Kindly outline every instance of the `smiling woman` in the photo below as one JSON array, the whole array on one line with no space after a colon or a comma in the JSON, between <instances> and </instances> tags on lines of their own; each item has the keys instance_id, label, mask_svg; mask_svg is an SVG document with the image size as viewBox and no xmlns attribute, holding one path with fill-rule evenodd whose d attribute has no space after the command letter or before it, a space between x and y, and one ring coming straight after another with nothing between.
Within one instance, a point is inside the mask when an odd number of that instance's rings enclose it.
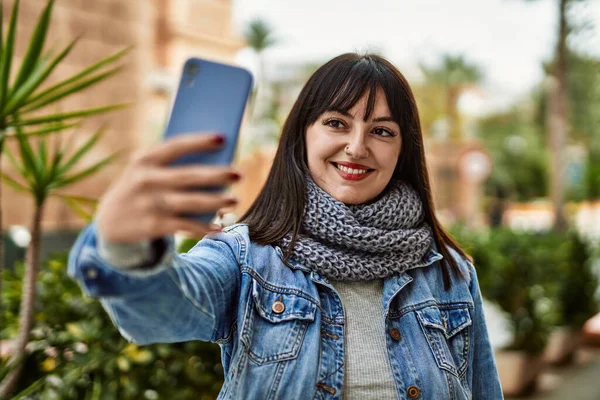
<instances>
[{"instance_id":1,"label":"smiling woman","mask_svg":"<svg viewBox=\"0 0 600 400\"><path fill-rule=\"evenodd\" d=\"M348 112L332 110L325 113L306 129L306 141L309 171L314 181L334 198L346 204L355 204L368 203L381 194L390 181L395 169L401 149L400 127L391 116L383 89L377 88L373 92L375 102L370 116L366 114L370 93L364 94Z\"/></svg>"},{"instance_id":2,"label":"smiling woman","mask_svg":"<svg viewBox=\"0 0 600 400\"><path fill-rule=\"evenodd\" d=\"M168 197L158 212L146 198L163 186L172 191L181 178L177 170L163 168L155 160L170 159L186 152L211 150L223 142L207 134L165 142L133 162L124 179L118 181L101 202L97 219L82 233L71 254L69 270L88 294L103 298L103 304L125 338L138 343L204 340L221 344L225 381L219 399L503 399L489 339L476 272L469 258L438 222L433 208L418 113L411 90L405 78L390 62L376 55L343 54L320 67L307 82L285 122L275 159L263 190L240 223L207 235L187 255L174 253L172 232L178 227L202 230L191 222L171 219L167 212L189 207L216 208L228 199L210 197L207 192L183 193ZM198 166L196 187L229 183L240 176L226 168Z\"/></svg>"}]
</instances>

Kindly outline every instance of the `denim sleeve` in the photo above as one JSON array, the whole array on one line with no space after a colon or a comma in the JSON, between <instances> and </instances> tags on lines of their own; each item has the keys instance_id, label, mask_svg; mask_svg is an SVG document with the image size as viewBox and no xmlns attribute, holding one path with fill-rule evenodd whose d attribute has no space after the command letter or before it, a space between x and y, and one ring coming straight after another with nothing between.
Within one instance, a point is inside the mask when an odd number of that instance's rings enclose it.
<instances>
[{"instance_id":1,"label":"denim sleeve","mask_svg":"<svg viewBox=\"0 0 600 400\"><path fill-rule=\"evenodd\" d=\"M203 239L187 254L177 254L174 249L173 238L168 239L168 248L157 266L149 269L122 269L108 263L98 253L96 224L92 223L81 232L69 255L68 274L77 281L86 295L98 298L123 337L132 342L142 344L199 340L219 342L228 340L235 317L241 277L237 256L236 241L233 235L224 233L213 234Z\"/></svg>"},{"instance_id":2,"label":"denim sleeve","mask_svg":"<svg viewBox=\"0 0 600 400\"><path fill-rule=\"evenodd\" d=\"M474 303L473 326L473 354L472 371L473 375L472 392L472 398L475 400L493 400L504 399L503 395L493 351L489 338L483 307L482 298L475 268L470 262L469 264L471 279L470 290Z\"/></svg>"}]
</instances>

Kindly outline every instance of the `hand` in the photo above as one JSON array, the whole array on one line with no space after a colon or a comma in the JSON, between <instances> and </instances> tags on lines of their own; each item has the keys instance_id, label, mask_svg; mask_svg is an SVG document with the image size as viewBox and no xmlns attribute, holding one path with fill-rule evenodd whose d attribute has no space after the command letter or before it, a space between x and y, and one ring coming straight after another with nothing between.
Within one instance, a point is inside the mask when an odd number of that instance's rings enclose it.
<instances>
[{"instance_id":1,"label":"hand","mask_svg":"<svg viewBox=\"0 0 600 400\"><path fill-rule=\"evenodd\" d=\"M166 236L181 231L192 237L200 237L211 231L218 230L218 227L178 216L187 213L215 212L221 208L229 207L237 203L237 199L227 194L188 189L215 186L226 186L240 179L240 174L229 166L209 166L205 165L169 166L170 163L188 154L219 149L223 144L223 137L216 134L200 133L179 135L138 153L131 158L121 176L115 180L100 200L96 215L96 219L99 232L107 242L118 244L134 243Z\"/></svg>"}]
</instances>

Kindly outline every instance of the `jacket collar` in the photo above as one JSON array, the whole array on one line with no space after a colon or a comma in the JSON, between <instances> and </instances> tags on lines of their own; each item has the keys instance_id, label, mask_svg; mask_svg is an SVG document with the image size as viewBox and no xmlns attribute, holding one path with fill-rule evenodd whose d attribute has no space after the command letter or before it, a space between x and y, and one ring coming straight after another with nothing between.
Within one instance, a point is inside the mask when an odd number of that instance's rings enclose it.
<instances>
[{"instance_id":1,"label":"jacket collar","mask_svg":"<svg viewBox=\"0 0 600 400\"><path fill-rule=\"evenodd\" d=\"M384 280L383 297L384 316L387 317L390 305L395 296L408 284L414 279L406 271L399 274L392 275ZM443 258L442 254L438 253L434 243L424 258L424 261L412 267L409 271L416 268L426 267L442 259Z\"/></svg>"}]
</instances>

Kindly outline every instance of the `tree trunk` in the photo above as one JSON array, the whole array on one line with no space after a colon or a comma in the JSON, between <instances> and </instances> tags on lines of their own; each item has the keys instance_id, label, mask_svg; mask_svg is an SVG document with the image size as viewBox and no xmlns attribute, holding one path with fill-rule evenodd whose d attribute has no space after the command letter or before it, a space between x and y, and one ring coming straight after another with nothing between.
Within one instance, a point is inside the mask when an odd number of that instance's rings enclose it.
<instances>
[{"instance_id":1,"label":"tree trunk","mask_svg":"<svg viewBox=\"0 0 600 400\"><path fill-rule=\"evenodd\" d=\"M552 82L549 89L548 128L551 156L551 197L555 215L554 230L564 231L567 227L567 220L564 212L565 172L564 154L566 146L567 130L567 101L566 78L567 65L566 58L567 54L566 43L568 31L566 12L568 0L559 0L559 30L555 58L552 67Z\"/></svg>"},{"instance_id":2,"label":"tree trunk","mask_svg":"<svg viewBox=\"0 0 600 400\"><path fill-rule=\"evenodd\" d=\"M14 352L10 359L9 364L13 369L0 384L0 400L8 399L14 391L21 375L23 366L23 361L26 355L26 346L29 340L30 332L33 324L36 281L40 260L41 219L43 212L44 203L36 207L32 224L32 239L27 251L20 312L19 331Z\"/></svg>"},{"instance_id":3,"label":"tree trunk","mask_svg":"<svg viewBox=\"0 0 600 400\"><path fill-rule=\"evenodd\" d=\"M460 141L462 136L459 123L458 102L460 91L460 87L454 85L447 88L447 110L448 122L449 138L456 142Z\"/></svg>"}]
</instances>

